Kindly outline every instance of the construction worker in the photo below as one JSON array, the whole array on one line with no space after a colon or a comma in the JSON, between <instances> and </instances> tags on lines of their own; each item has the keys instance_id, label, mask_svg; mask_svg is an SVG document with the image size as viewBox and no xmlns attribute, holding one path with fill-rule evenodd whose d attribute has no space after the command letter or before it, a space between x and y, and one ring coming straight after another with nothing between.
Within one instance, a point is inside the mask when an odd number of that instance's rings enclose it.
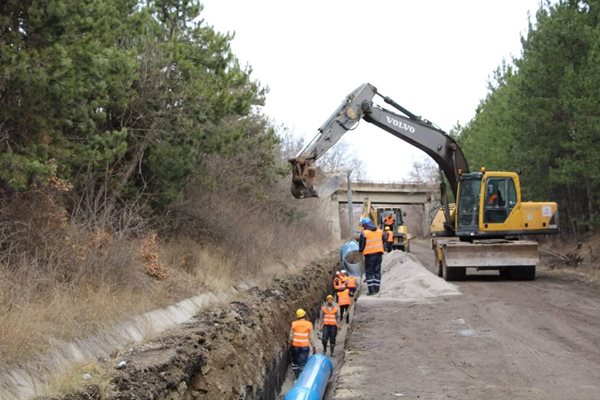
<instances>
[{"instance_id":1,"label":"construction worker","mask_svg":"<svg viewBox=\"0 0 600 400\"><path fill-rule=\"evenodd\" d=\"M360 221L364 229L361 233L359 240L359 251L364 255L365 261L365 272L368 291L367 295L372 295L379 292L381 280L381 267L382 257L384 250L383 235L383 231L377 228L373 223L370 218L362 218Z\"/></svg>"},{"instance_id":2,"label":"construction worker","mask_svg":"<svg viewBox=\"0 0 600 400\"><path fill-rule=\"evenodd\" d=\"M354 276L348 275L346 271L345 270L341 271L344 272L346 276L346 287L347 289L348 287L350 296L353 297L356 290L357 286L356 278Z\"/></svg>"},{"instance_id":3,"label":"construction worker","mask_svg":"<svg viewBox=\"0 0 600 400\"><path fill-rule=\"evenodd\" d=\"M336 301L338 300L337 297L337 293L345 289L346 289L346 283L341 271L337 271L333 281L333 289L336 294Z\"/></svg>"},{"instance_id":4,"label":"construction worker","mask_svg":"<svg viewBox=\"0 0 600 400\"><path fill-rule=\"evenodd\" d=\"M384 231L384 247L386 252L391 252L393 248L394 236L393 232L390 228L389 226L385 226Z\"/></svg>"},{"instance_id":5,"label":"construction worker","mask_svg":"<svg viewBox=\"0 0 600 400\"><path fill-rule=\"evenodd\" d=\"M323 354L326 354L328 341L330 344L330 355L334 357L334 350L336 342L336 338L338 329L338 321L340 321L340 312L333 302L334 298L332 295L327 295L325 304L322 307L320 313L320 320L321 322L319 328L322 332Z\"/></svg>"},{"instance_id":6,"label":"construction worker","mask_svg":"<svg viewBox=\"0 0 600 400\"><path fill-rule=\"evenodd\" d=\"M346 312L346 322L349 323L349 308L351 304L350 288L349 290L348 288L338 293L338 303L340 307L340 321L343 321L344 317L344 313Z\"/></svg>"},{"instance_id":7,"label":"construction worker","mask_svg":"<svg viewBox=\"0 0 600 400\"><path fill-rule=\"evenodd\" d=\"M388 226L392 229L395 222L395 218L394 218L393 214L389 214L385 217L384 221L384 225L387 226Z\"/></svg>"},{"instance_id":8,"label":"construction worker","mask_svg":"<svg viewBox=\"0 0 600 400\"><path fill-rule=\"evenodd\" d=\"M300 308L296 312L296 320L292 322L292 323L289 335L289 341L291 353L292 365L292 369L297 379L306 364L310 352L311 346L314 355L316 352L316 340L314 336L313 324L307 318L306 311Z\"/></svg>"}]
</instances>

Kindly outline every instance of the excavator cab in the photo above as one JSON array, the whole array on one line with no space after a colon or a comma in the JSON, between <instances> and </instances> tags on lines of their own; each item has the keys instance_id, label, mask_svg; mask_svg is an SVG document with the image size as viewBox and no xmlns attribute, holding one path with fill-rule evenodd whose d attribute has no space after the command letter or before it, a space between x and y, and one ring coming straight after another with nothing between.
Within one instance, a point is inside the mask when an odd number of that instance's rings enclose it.
<instances>
[{"instance_id":1,"label":"excavator cab","mask_svg":"<svg viewBox=\"0 0 600 400\"><path fill-rule=\"evenodd\" d=\"M467 173L460 176L458 188L457 214L455 231L457 236L465 238L471 237L488 238L537 233L552 233L558 231L557 220L557 207L555 202L522 202L520 180L517 173L502 171L487 171L483 168L481 172Z\"/></svg>"}]
</instances>

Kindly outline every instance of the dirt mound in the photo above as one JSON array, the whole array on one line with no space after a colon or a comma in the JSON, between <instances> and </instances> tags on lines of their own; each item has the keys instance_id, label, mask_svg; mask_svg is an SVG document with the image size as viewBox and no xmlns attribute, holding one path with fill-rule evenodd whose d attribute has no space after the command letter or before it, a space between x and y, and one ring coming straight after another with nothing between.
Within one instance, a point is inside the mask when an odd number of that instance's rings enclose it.
<instances>
[{"instance_id":1,"label":"dirt mound","mask_svg":"<svg viewBox=\"0 0 600 400\"><path fill-rule=\"evenodd\" d=\"M391 299L410 302L417 301L421 301L435 297L442 296L456 295L461 293L457 287L432 274L417 260L411 254L400 251L395 251L390 253L385 253L383 257L381 288L379 294L369 298Z\"/></svg>"},{"instance_id":2,"label":"dirt mound","mask_svg":"<svg viewBox=\"0 0 600 400\"><path fill-rule=\"evenodd\" d=\"M51 398L60 400L101 399L118 400L137 399L274 399L287 371L287 336L294 309L301 307L308 309L313 321L317 315L318 306L328 289L333 272L337 266L337 254L332 253L321 263L315 263L302 269L300 274L281 279L274 279L272 285L266 289L252 288L242 293L228 304L203 311L191 320L151 341L132 348L127 354L105 362L105 368L110 371L111 392L101 395L98 387L91 387L76 394ZM126 366L118 371L114 368L123 360Z\"/></svg>"}]
</instances>

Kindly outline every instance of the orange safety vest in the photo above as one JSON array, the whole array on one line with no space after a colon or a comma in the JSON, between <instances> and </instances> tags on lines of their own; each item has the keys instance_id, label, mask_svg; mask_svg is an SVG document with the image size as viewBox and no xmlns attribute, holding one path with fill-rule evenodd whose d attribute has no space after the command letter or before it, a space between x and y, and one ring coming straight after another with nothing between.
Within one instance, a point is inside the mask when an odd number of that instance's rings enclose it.
<instances>
[{"instance_id":1,"label":"orange safety vest","mask_svg":"<svg viewBox=\"0 0 600 400\"><path fill-rule=\"evenodd\" d=\"M347 283L346 281L347 288L356 288L356 278L352 276L348 276L347 279Z\"/></svg>"},{"instance_id":2,"label":"orange safety vest","mask_svg":"<svg viewBox=\"0 0 600 400\"><path fill-rule=\"evenodd\" d=\"M335 306L330 309L332 310L328 310L326 306L322 306L323 318L323 324L326 325L337 325L336 317L337 315L337 309Z\"/></svg>"},{"instance_id":3,"label":"orange safety vest","mask_svg":"<svg viewBox=\"0 0 600 400\"><path fill-rule=\"evenodd\" d=\"M292 330L293 334L292 341L292 346L297 347L310 347L310 342L309 337L310 333L313 329L313 324L309 321L300 319L292 322Z\"/></svg>"},{"instance_id":4,"label":"orange safety vest","mask_svg":"<svg viewBox=\"0 0 600 400\"><path fill-rule=\"evenodd\" d=\"M367 229L363 231L363 233L366 239L365 247L363 251L363 255L375 254L376 253L384 253L383 244L383 239L382 241L383 232L379 229L372 231Z\"/></svg>"},{"instance_id":5,"label":"orange safety vest","mask_svg":"<svg viewBox=\"0 0 600 400\"><path fill-rule=\"evenodd\" d=\"M390 230L391 231L386 231L388 236L387 237L387 241L388 243L392 243L394 240L394 233Z\"/></svg>"},{"instance_id":6,"label":"orange safety vest","mask_svg":"<svg viewBox=\"0 0 600 400\"><path fill-rule=\"evenodd\" d=\"M337 291L343 290L346 288L346 284L341 276L336 276L336 278L334 278L333 285L334 290Z\"/></svg>"},{"instance_id":7,"label":"orange safety vest","mask_svg":"<svg viewBox=\"0 0 600 400\"><path fill-rule=\"evenodd\" d=\"M349 305L351 304L351 299L349 293L349 289L346 289L338 293L338 303L340 306Z\"/></svg>"}]
</instances>

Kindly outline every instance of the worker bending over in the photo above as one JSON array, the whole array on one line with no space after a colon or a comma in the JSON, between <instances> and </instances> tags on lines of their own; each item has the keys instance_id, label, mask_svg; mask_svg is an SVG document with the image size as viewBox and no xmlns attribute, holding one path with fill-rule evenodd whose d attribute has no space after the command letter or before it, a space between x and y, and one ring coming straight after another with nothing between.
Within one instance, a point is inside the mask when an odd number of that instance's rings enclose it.
<instances>
[{"instance_id":1,"label":"worker bending over","mask_svg":"<svg viewBox=\"0 0 600 400\"><path fill-rule=\"evenodd\" d=\"M289 337L290 351L291 349L292 369L297 379L306 364L311 349L312 347L313 354L316 353L316 340L314 336L313 323L307 319L305 310L299 308L296 312L296 320L292 322Z\"/></svg>"},{"instance_id":2,"label":"worker bending over","mask_svg":"<svg viewBox=\"0 0 600 400\"><path fill-rule=\"evenodd\" d=\"M372 295L379 292L381 280L381 270L382 256L384 251L383 238L383 232L374 225L370 218L362 218L360 222L364 229L363 230L360 235L359 242L359 251L364 255L365 261L365 272L368 291L368 295Z\"/></svg>"},{"instance_id":3,"label":"worker bending over","mask_svg":"<svg viewBox=\"0 0 600 400\"><path fill-rule=\"evenodd\" d=\"M333 302L334 298L332 295L327 295L325 304L322 307L320 313L320 320L321 322L319 328L322 332L323 354L326 354L328 341L330 344L330 355L334 357L334 351L336 342L336 338L338 330L338 321L341 321L340 312Z\"/></svg>"}]
</instances>

